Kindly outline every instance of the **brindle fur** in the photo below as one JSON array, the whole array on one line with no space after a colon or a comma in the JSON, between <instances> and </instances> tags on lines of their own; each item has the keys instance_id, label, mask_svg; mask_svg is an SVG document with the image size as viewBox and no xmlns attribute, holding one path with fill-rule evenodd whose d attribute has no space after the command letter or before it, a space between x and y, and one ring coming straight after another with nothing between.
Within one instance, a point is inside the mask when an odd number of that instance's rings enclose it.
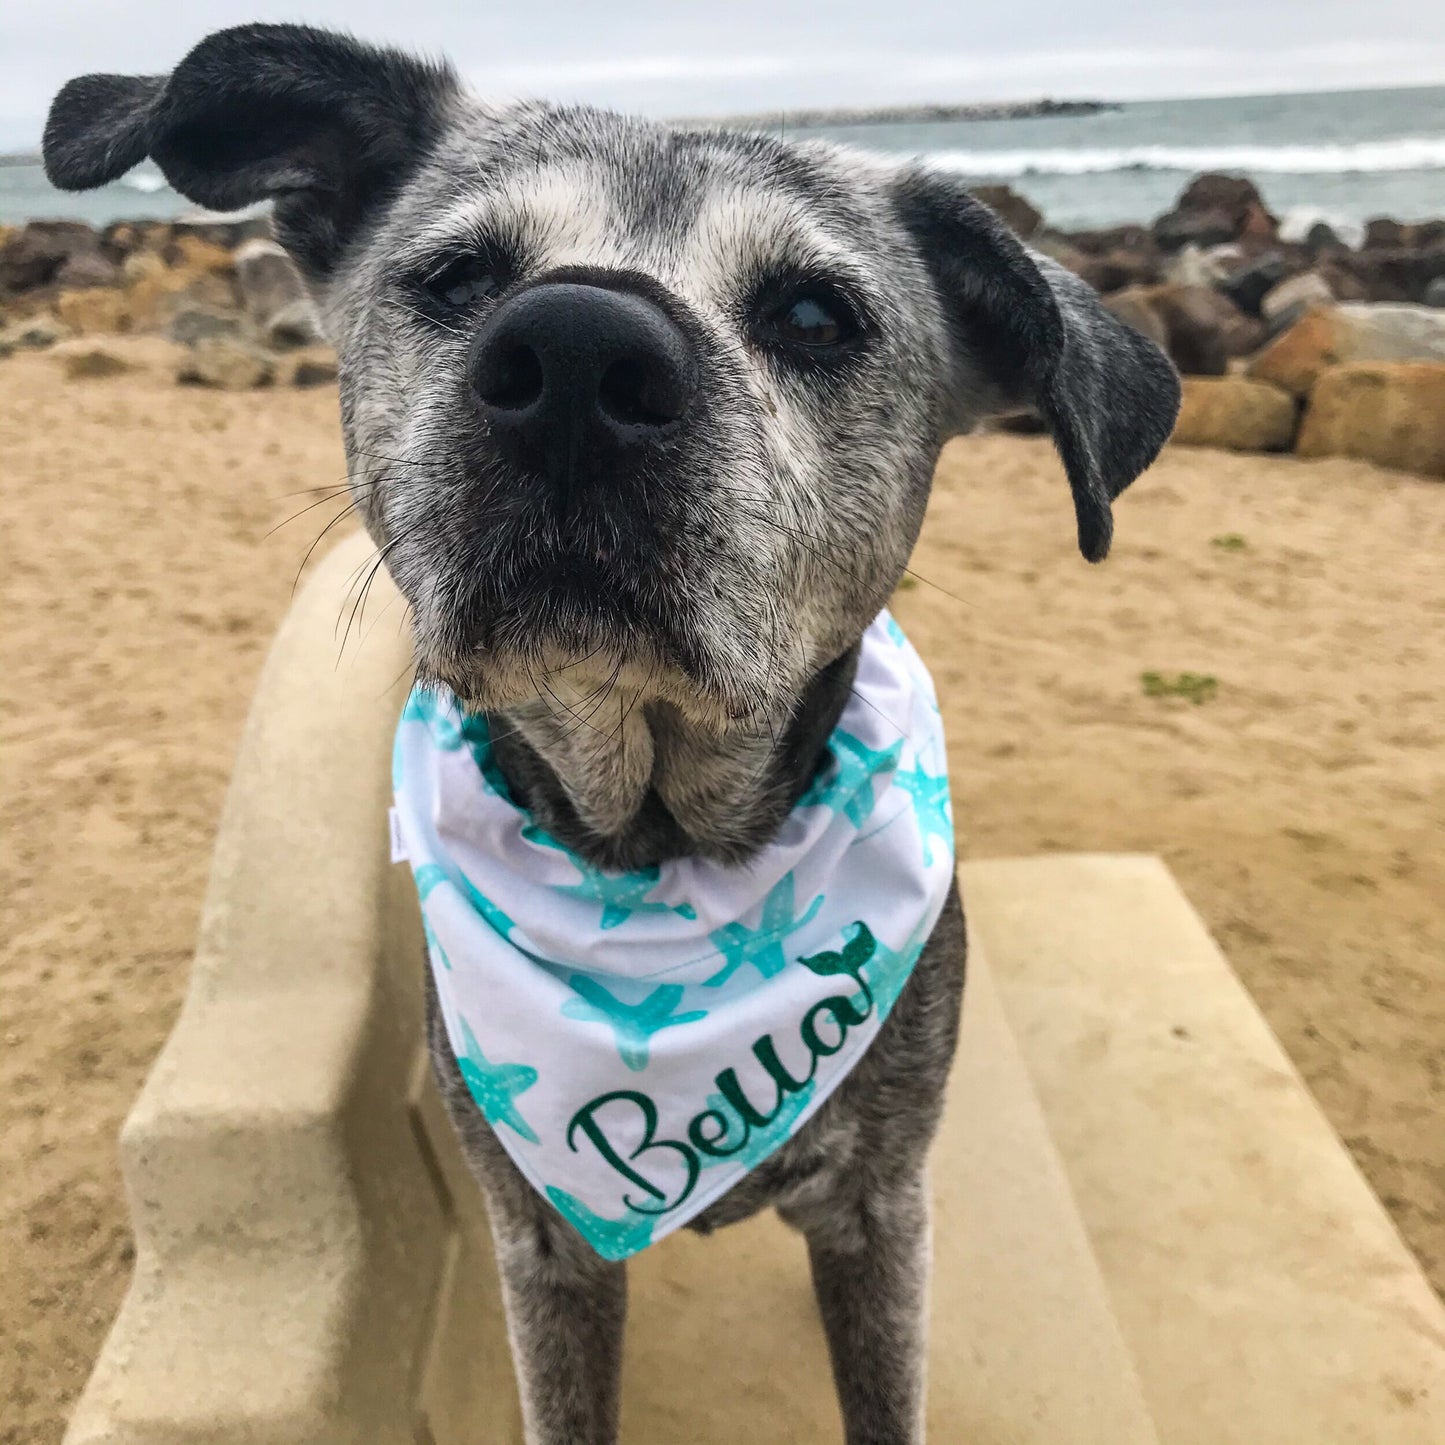
<instances>
[{"instance_id":1,"label":"brindle fur","mask_svg":"<svg viewBox=\"0 0 1445 1445\"><path fill-rule=\"evenodd\" d=\"M1088 287L1020 243L950 178L830 146L744 133L682 130L582 107L489 106L468 95L449 68L304 27L251 25L208 37L167 77L86 76L67 85L53 105L43 148L51 180L73 190L106 183L150 155L181 193L216 210L272 200L276 233L298 263L340 358L342 420L355 503L413 614L417 672L490 717L507 780L550 832L599 865L633 868L689 854L736 863L766 844L811 778L851 687L859 637L896 586L919 530L940 445L991 412L1028 406L1045 419L1065 462L1083 554L1099 561L1112 537L1111 501L1152 459L1174 422L1178 382L1157 349L1105 313ZM873 1047L801 1132L693 1223L704 1232L771 1206L805 1234L850 1445L913 1445L922 1440L928 1228L925 1164L956 1039L964 953L963 916L956 891ZM659 307L687 339L699 381L684 427L638 463L567 476L588 505L568 508L503 458L470 386L471 360L493 303L560 281L629 291ZM489 1201L530 1445L608 1445L616 1439L626 1269L602 1261L521 1177L471 1102L431 1001L430 1042L438 1078L465 1154ZM867 322L844 364L810 370L771 352L755 331L758 296L801 276L845 285ZM495 258L503 295L463 313L429 313L420 282L460 252Z\"/></svg>"}]
</instances>

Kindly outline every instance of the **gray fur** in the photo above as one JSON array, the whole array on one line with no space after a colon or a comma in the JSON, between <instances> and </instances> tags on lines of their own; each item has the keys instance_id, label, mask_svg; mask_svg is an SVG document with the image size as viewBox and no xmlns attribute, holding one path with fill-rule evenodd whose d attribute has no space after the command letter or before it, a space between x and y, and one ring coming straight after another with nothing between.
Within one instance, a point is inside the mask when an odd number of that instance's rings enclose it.
<instances>
[{"instance_id":1,"label":"gray fur","mask_svg":"<svg viewBox=\"0 0 1445 1445\"><path fill-rule=\"evenodd\" d=\"M952 180L826 145L669 127L580 107L481 104L445 68L299 26L248 26L210 36L168 77L83 77L60 92L45 131L45 162L58 186L100 185L150 154L180 191L209 206L273 199L277 234L301 266L340 358L342 417L356 503L413 615L418 674L489 716L507 781L548 830L598 864L629 869L688 854L735 863L765 844L812 777L851 687L860 636L895 588L918 534L940 445L993 410L1033 405L1051 428L1066 465L1083 553L1096 561L1109 549L1112 499L1150 462L1173 422L1178 382L1156 349L1105 313L1087 287L1025 248ZM925 1163L954 1049L963 976L964 924L956 892L872 1049L800 1133L695 1221L704 1232L771 1206L805 1234L851 1445L921 1442L928 1224ZM677 431L604 478L588 472L586 506L562 508L505 457L473 395L471 358L494 305L558 281L626 290L658 307L686 339L698 387ZM626 1270L601 1261L520 1176L470 1099L432 1008L431 1045L438 1078L465 1152L489 1202L531 1445L607 1445L616 1438ZM778 349L760 330L767 297L808 283L845 298L857 336L821 361ZM440 312L426 284L459 256L485 257L500 294Z\"/></svg>"}]
</instances>

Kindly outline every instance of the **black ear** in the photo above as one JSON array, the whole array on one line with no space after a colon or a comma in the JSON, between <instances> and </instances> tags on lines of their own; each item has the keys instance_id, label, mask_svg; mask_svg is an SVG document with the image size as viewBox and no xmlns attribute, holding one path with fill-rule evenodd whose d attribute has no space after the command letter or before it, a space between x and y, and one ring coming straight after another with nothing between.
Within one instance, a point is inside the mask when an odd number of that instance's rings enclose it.
<instances>
[{"instance_id":1,"label":"black ear","mask_svg":"<svg viewBox=\"0 0 1445 1445\"><path fill-rule=\"evenodd\" d=\"M1064 463L1073 493L1081 552L1091 562L1107 556L1112 535L1111 503L1154 459L1173 428L1180 400L1179 380L1170 362L1154 344L1109 314L1091 287L1052 261L1027 251L1001 221L950 177L910 168L894 181L894 202L930 271L948 322L954 354L956 407L944 426L950 432L967 429L984 411L1022 405L1032 406L1048 425Z\"/></svg>"},{"instance_id":2,"label":"black ear","mask_svg":"<svg viewBox=\"0 0 1445 1445\"><path fill-rule=\"evenodd\" d=\"M61 189L84 190L113 180L150 155L177 191L210 210L230 210L274 199L277 236L313 272L325 272L374 206L391 196L439 135L458 83L447 68L305 26L254 24L217 32L196 45L169 77L84 76L65 85L51 107L43 138L43 158L50 181Z\"/></svg>"}]
</instances>

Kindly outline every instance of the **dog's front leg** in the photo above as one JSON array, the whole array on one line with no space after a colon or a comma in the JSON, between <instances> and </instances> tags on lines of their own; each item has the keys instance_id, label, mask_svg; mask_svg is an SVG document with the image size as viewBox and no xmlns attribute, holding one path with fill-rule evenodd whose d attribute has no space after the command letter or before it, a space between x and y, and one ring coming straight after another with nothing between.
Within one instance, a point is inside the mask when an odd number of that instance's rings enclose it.
<instances>
[{"instance_id":1,"label":"dog's front leg","mask_svg":"<svg viewBox=\"0 0 1445 1445\"><path fill-rule=\"evenodd\" d=\"M510 1339L521 1399L527 1445L613 1445L617 1442L622 1348L626 1308L626 1267L598 1258L562 1219L538 1212L522 1220L495 1206L491 1211Z\"/></svg>"},{"instance_id":2,"label":"dog's front leg","mask_svg":"<svg viewBox=\"0 0 1445 1445\"><path fill-rule=\"evenodd\" d=\"M930 1250L927 1184L921 1173L905 1181L868 1185L845 1205L795 1220L807 1238L815 1290L826 1334L848 1445L920 1445L924 1438L927 1290Z\"/></svg>"}]
</instances>

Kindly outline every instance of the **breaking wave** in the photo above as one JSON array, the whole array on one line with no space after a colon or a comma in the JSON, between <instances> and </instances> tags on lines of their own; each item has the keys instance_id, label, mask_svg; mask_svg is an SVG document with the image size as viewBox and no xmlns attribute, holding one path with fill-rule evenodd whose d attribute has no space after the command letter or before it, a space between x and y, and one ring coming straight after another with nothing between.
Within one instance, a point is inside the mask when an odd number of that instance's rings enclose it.
<instances>
[{"instance_id":1,"label":"breaking wave","mask_svg":"<svg viewBox=\"0 0 1445 1445\"><path fill-rule=\"evenodd\" d=\"M1143 145L1112 148L1061 148L1026 150L948 150L929 153L928 159L936 166L976 177L1014 178L1040 174L1077 175L1123 171L1238 172L1249 174L1336 174L1445 170L1445 136L1418 136L1347 144L1200 146Z\"/></svg>"}]
</instances>

